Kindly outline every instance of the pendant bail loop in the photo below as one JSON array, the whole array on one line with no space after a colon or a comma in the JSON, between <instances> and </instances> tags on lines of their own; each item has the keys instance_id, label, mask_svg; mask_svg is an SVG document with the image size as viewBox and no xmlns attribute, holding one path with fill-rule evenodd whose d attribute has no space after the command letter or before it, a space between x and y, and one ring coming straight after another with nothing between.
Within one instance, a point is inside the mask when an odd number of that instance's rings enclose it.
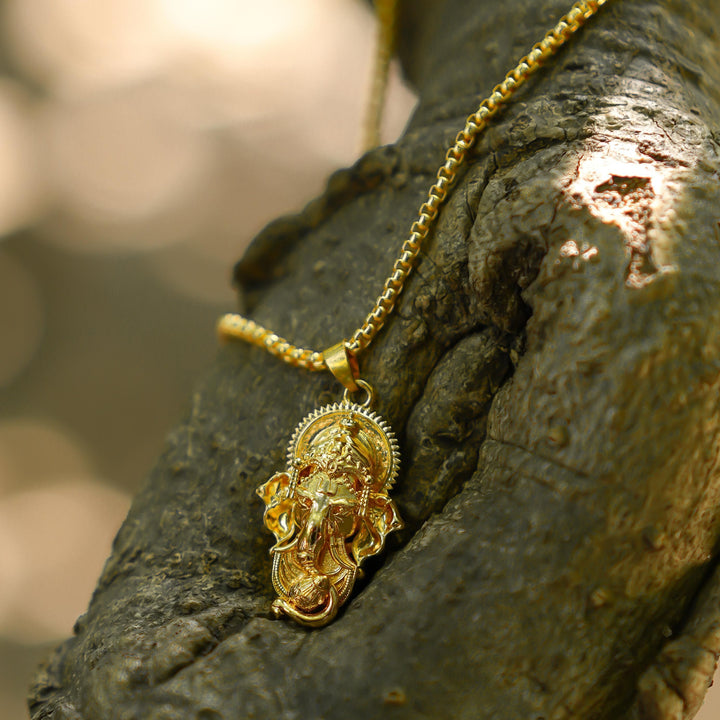
<instances>
[{"instance_id":1,"label":"pendant bail loop","mask_svg":"<svg viewBox=\"0 0 720 720\"><path fill-rule=\"evenodd\" d=\"M359 376L359 366L356 357L349 351L346 339L330 347L323 352L323 357L328 368L338 381L350 392L356 392L360 389L356 381Z\"/></svg>"}]
</instances>

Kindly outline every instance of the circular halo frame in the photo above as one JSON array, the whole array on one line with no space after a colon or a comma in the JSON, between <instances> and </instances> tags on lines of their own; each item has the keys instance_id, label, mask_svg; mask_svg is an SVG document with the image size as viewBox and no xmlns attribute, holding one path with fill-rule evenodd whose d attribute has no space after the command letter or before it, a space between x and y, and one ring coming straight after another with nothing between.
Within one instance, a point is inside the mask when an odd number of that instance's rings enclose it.
<instances>
[{"instance_id":1,"label":"circular halo frame","mask_svg":"<svg viewBox=\"0 0 720 720\"><path fill-rule=\"evenodd\" d=\"M306 416L296 428L289 444L287 454L288 467L293 469L296 458L302 458L315 437L324 430L350 416L357 421L363 431L370 439L381 461L380 477L374 480L373 485L377 490L388 491L396 481L399 470L400 459L399 446L394 433L386 421L376 413L361 405L344 401L319 408Z\"/></svg>"}]
</instances>

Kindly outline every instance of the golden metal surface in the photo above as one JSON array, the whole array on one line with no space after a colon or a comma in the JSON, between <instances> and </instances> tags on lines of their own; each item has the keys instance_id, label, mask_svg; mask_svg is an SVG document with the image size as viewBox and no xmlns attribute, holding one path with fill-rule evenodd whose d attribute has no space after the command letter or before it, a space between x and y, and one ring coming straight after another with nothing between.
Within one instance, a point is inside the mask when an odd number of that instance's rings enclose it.
<instances>
[{"instance_id":1,"label":"golden metal surface","mask_svg":"<svg viewBox=\"0 0 720 720\"><path fill-rule=\"evenodd\" d=\"M218 320L217 330L221 343L233 339L239 339L267 350L271 354L296 367L301 367L313 371L328 370L323 353L297 347L258 324L238 314L225 314Z\"/></svg>"},{"instance_id":2,"label":"golden metal surface","mask_svg":"<svg viewBox=\"0 0 720 720\"><path fill-rule=\"evenodd\" d=\"M497 113L536 70L559 50L608 0L579 0L560 20L517 64L480 104L475 112L467 118L464 128L459 132L453 144L447 151L444 164L438 169L436 180L429 190L426 199L419 208L418 216L411 226L409 236L402 245L398 256L379 296L363 323L352 335L347 344L350 352L357 357L369 346L383 326L388 316L392 311L438 214L440 208L477 138ZM323 353L297 347L265 328L237 314L227 314L217 323L221 340L238 339L260 346L289 364L315 371L328 369Z\"/></svg>"},{"instance_id":3,"label":"golden metal surface","mask_svg":"<svg viewBox=\"0 0 720 720\"><path fill-rule=\"evenodd\" d=\"M266 505L264 520L266 527L275 535L276 543L271 550L273 557L272 581L278 597L272 605L276 615L285 614L304 625L314 627L328 624L349 596L363 560L381 551L388 533L402 527L400 516L388 493L397 475L399 464L398 444L388 425L367 407L345 401L323 407L305 418L295 431L289 447L287 470L273 476L256 490ZM369 404L372 394L367 383L359 382L367 392Z\"/></svg>"},{"instance_id":4,"label":"golden metal surface","mask_svg":"<svg viewBox=\"0 0 720 720\"><path fill-rule=\"evenodd\" d=\"M340 383L350 392L357 392L359 388L356 381L359 375L359 367L357 361L354 356L349 353L346 342L342 341L324 351L323 355L328 368Z\"/></svg>"},{"instance_id":5,"label":"golden metal surface","mask_svg":"<svg viewBox=\"0 0 720 720\"><path fill-rule=\"evenodd\" d=\"M394 50L395 40L395 28L397 13L397 0L375 0L374 5L377 18L377 36L371 87L366 112L364 127L363 150L368 151L380 145L383 110L388 80L390 64Z\"/></svg>"}]
</instances>

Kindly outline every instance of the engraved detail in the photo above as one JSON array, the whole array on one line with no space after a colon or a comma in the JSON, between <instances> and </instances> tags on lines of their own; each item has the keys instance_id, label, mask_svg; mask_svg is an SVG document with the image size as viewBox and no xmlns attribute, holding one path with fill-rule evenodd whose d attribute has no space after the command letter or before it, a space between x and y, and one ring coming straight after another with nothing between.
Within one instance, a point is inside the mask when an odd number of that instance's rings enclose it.
<instances>
[{"instance_id":1,"label":"engraved detail","mask_svg":"<svg viewBox=\"0 0 720 720\"><path fill-rule=\"evenodd\" d=\"M387 423L366 407L344 401L317 410L306 417L295 430L289 446L287 470L274 475L256 491L266 504L264 519L266 527L275 535L276 543L270 551L273 556L273 585L279 596L272 605L276 615L286 614L305 626L321 626L330 622L351 593L362 560L382 550L387 533L402 527L402 521L388 492L397 477L399 458L397 441Z\"/></svg>"}]
</instances>

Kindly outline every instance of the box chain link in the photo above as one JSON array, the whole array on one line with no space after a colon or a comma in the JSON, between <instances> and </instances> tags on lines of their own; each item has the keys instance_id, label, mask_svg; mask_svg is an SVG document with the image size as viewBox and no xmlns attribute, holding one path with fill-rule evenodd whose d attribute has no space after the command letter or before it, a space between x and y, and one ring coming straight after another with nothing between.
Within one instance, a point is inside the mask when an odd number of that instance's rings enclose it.
<instances>
[{"instance_id":1,"label":"box chain link","mask_svg":"<svg viewBox=\"0 0 720 720\"><path fill-rule=\"evenodd\" d=\"M363 323L346 343L346 350L355 357L365 351L380 331L391 313L418 258L422 247L459 172L477 138L487 126L489 122L527 80L536 71L566 43L608 0L579 0L541 40L518 63L479 105L477 110L467 118L464 128L458 133L453 144L447 151L444 164L437 171L436 179L421 207L381 292ZM218 333L222 340L239 339L260 347L291 365L313 371L320 371L328 369L323 352L298 347L246 317L233 313L222 316L218 323Z\"/></svg>"}]
</instances>

